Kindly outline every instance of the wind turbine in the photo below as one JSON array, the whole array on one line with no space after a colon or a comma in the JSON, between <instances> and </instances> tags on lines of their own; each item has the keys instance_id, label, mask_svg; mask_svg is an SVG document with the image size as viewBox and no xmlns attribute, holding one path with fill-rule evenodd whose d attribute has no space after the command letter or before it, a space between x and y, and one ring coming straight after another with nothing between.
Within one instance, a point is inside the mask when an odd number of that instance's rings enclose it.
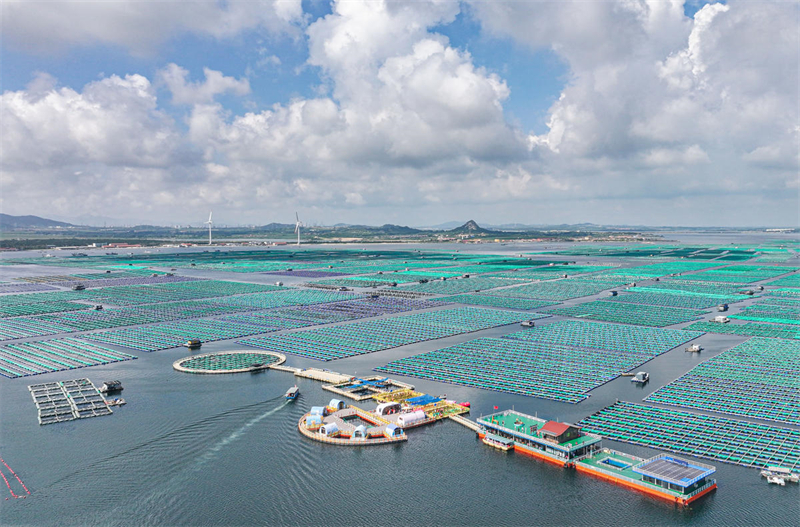
<instances>
[{"instance_id":1,"label":"wind turbine","mask_svg":"<svg viewBox=\"0 0 800 527\"><path fill-rule=\"evenodd\" d=\"M212 217L213 211L211 211L209 215L209 219L204 223L208 225L209 234L209 238L208 245L212 245Z\"/></svg>"},{"instance_id":2,"label":"wind turbine","mask_svg":"<svg viewBox=\"0 0 800 527\"><path fill-rule=\"evenodd\" d=\"M296 211L296 220L295 231L297 235L297 245L300 246L300 229L302 225L301 220L300 222L298 214Z\"/></svg>"}]
</instances>

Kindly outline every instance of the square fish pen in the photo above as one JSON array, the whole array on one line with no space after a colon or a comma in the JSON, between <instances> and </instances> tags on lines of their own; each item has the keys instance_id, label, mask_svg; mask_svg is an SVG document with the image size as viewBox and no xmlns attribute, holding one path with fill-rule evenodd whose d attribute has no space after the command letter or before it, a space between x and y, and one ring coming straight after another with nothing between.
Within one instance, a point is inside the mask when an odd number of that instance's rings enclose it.
<instances>
[{"instance_id":1,"label":"square fish pen","mask_svg":"<svg viewBox=\"0 0 800 527\"><path fill-rule=\"evenodd\" d=\"M42 425L113 414L104 397L87 378L72 380L32 385L28 387L37 409L39 424Z\"/></svg>"},{"instance_id":2,"label":"square fish pen","mask_svg":"<svg viewBox=\"0 0 800 527\"><path fill-rule=\"evenodd\" d=\"M715 417L625 402L618 402L582 420L579 424L588 432L598 434L608 439L752 467L780 466L792 469L800 466L800 430L760 424L720 417Z\"/></svg>"}]
</instances>

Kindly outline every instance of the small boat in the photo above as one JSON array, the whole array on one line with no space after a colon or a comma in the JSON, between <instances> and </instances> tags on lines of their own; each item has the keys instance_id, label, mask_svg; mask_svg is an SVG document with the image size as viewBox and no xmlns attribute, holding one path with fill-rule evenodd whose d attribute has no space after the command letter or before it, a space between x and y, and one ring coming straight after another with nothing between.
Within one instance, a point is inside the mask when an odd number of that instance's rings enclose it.
<instances>
[{"instance_id":1,"label":"small boat","mask_svg":"<svg viewBox=\"0 0 800 527\"><path fill-rule=\"evenodd\" d=\"M692 344L685 349L686 352L699 352L703 349L700 345L696 344Z\"/></svg>"},{"instance_id":2,"label":"small boat","mask_svg":"<svg viewBox=\"0 0 800 527\"><path fill-rule=\"evenodd\" d=\"M790 469L782 467L774 466L767 466L766 469L761 471L761 476L766 478L773 477L779 477L785 481L796 483L800 482L800 473L793 473Z\"/></svg>"},{"instance_id":3,"label":"small boat","mask_svg":"<svg viewBox=\"0 0 800 527\"><path fill-rule=\"evenodd\" d=\"M535 327L535 321L533 320L528 320L521 322L520 326L521 325L523 327Z\"/></svg>"},{"instance_id":4,"label":"small boat","mask_svg":"<svg viewBox=\"0 0 800 527\"><path fill-rule=\"evenodd\" d=\"M194 349L199 349L202 345L202 343L200 339L194 338L193 339L189 339L184 345L186 347L191 350Z\"/></svg>"},{"instance_id":5,"label":"small boat","mask_svg":"<svg viewBox=\"0 0 800 527\"><path fill-rule=\"evenodd\" d=\"M772 484L776 484L781 486L785 486L785 483L784 478L774 475L772 476L768 476L767 479L768 483Z\"/></svg>"},{"instance_id":6,"label":"small boat","mask_svg":"<svg viewBox=\"0 0 800 527\"><path fill-rule=\"evenodd\" d=\"M648 372L640 371L642 372L638 372L631 378L631 382L641 384L647 383L649 380L649 374Z\"/></svg>"},{"instance_id":7,"label":"small boat","mask_svg":"<svg viewBox=\"0 0 800 527\"><path fill-rule=\"evenodd\" d=\"M109 393L122 391L124 389L120 380L115 380L113 381L105 381L99 389L100 393Z\"/></svg>"},{"instance_id":8,"label":"small boat","mask_svg":"<svg viewBox=\"0 0 800 527\"><path fill-rule=\"evenodd\" d=\"M119 398L116 398L106 401L107 406L121 406L126 404L126 403L125 399Z\"/></svg>"},{"instance_id":9,"label":"small boat","mask_svg":"<svg viewBox=\"0 0 800 527\"><path fill-rule=\"evenodd\" d=\"M292 401L298 398L300 392L299 389L297 385L296 385L287 390L287 391L285 395L286 400Z\"/></svg>"},{"instance_id":10,"label":"small boat","mask_svg":"<svg viewBox=\"0 0 800 527\"><path fill-rule=\"evenodd\" d=\"M503 437L488 433L486 433L482 439L483 443L494 448L504 451L508 451L514 449L514 441Z\"/></svg>"},{"instance_id":11,"label":"small boat","mask_svg":"<svg viewBox=\"0 0 800 527\"><path fill-rule=\"evenodd\" d=\"M470 408L470 402L460 402L462 403L457 403L461 406L466 408Z\"/></svg>"}]
</instances>

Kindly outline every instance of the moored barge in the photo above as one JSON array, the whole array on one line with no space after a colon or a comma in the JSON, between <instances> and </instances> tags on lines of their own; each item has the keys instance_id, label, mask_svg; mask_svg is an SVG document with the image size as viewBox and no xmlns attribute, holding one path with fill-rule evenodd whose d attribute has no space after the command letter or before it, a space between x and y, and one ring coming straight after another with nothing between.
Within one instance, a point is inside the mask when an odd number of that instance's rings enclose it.
<instances>
[{"instance_id":1,"label":"moored barge","mask_svg":"<svg viewBox=\"0 0 800 527\"><path fill-rule=\"evenodd\" d=\"M567 423L546 420L511 410L507 410L479 418L477 422L480 427L477 435L488 444L486 439L499 438L509 442L513 450L565 468L574 468L579 472L595 476L680 505L687 505L717 489L716 481L710 477L717 470L713 466L665 454L645 459L602 447L602 437L582 431L581 427Z\"/></svg>"}]
</instances>

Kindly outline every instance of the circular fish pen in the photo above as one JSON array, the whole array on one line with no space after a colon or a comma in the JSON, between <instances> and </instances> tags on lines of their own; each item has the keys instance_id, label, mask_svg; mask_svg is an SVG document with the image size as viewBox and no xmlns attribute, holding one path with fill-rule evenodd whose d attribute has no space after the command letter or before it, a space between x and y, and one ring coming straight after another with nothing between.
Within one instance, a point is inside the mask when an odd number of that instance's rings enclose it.
<instances>
[{"instance_id":1,"label":"circular fish pen","mask_svg":"<svg viewBox=\"0 0 800 527\"><path fill-rule=\"evenodd\" d=\"M285 362L286 357L280 353L246 350L248 351L231 351L202 354L183 358L174 362L172 367L177 371L200 374L222 374L260 371Z\"/></svg>"}]
</instances>

